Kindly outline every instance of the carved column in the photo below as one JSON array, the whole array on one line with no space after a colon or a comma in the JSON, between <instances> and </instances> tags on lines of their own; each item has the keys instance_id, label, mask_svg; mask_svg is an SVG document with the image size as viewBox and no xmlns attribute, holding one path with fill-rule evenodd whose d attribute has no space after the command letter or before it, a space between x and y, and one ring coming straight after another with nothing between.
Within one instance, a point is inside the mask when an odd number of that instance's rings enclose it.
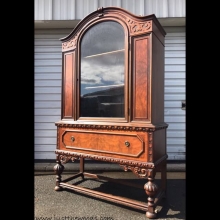
<instances>
[{"instance_id":1,"label":"carved column","mask_svg":"<svg viewBox=\"0 0 220 220\"><path fill-rule=\"evenodd\" d=\"M64 169L64 167L61 163L59 155L57 155L56 157L57 161L56 159L57 164L54 166L54 170L56 174L56 184L55 189L56 191L60 191L62 189L59 185L61 181L61 175Z\"/></svg>"},{"instance_id":2,"label":"carved column","mask_svg":"<svg viewBox=\"0 0 220 220\"><path fill-rule=\"evenodd\" d=\"M147 218L156 218L155 206L154 202L156 193L157 193L158 189L157 185L154 182L153 184L154 178L156 173L154 169L148 169L148 178L147 176L148 181L144 186L145 191L148 196L148 211L146 213Z\"/></svg>"}]
</instances>

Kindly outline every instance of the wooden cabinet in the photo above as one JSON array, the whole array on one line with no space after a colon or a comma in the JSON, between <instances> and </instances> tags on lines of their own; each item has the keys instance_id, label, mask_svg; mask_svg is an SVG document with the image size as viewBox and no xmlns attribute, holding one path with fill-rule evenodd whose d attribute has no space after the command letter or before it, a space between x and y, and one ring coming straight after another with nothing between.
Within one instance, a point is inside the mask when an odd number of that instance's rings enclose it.
<instances>
[{"instance_id":1,"label":"wooden cabinet","mask_svg":"<svg viewBox=\"0 0 220 220\"><path fill-rule=\"evenodd\" d=\"M54 168L57 177L55 190L67 188L91 195L93 195L93 191L71 185L61 179L61 174L64 168L64 164L70 160L80 160L79 174L72 178L92 176L84 171L84 159L87 158L95 160L116 163L122 166L125 171L130 170L140 178L146 178L146 183L143 187L148 197L147 204L143 206L138 203L123 198L117 199L118 203L145 210L147 218L156 218L155 206L166 191L166 162L167 158L166 147L166 130L168 125L164 121L164 38L166 34L155 15L137 16L123 9L114 7L107 7L98 9L87 16L78 24L68 36L62 39L62 105L61 120L56 122L57 130L57 148L55 152L57 156L57 163ZM158 187L154 181L156 172L161 172L161 183ZM114 197L101 192L100 198L114 201Z\"/></svg>"}]
</instances>

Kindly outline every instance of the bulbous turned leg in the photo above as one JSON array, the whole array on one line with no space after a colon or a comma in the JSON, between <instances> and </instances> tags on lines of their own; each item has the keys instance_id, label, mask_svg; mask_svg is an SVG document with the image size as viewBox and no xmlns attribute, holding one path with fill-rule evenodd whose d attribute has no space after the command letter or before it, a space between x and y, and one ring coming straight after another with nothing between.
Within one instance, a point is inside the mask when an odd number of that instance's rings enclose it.
<instances>
[{"instance_id":1,"label":"bulbous turned leg","mask_svg":"<svg viewBox=\"0 0 220 220\"><path fill-rule=\"evenodd\" d=\"M153 184L155 174L153 174L154 172L150 170L149 173L148 177L148 181L144 186L145 191L148 196L148 211L146 213L146 217L151 219L156 218L157 212L156 214L155 206L154 202L156 193L157 193L158 189L157 185L154 182Z\"/></svg>"},{"instance_id":2,"label":"bulbous turned leg","mask_svg":"<svg viewBox=\"0 0 220 220\"><path fill-rule=\"evenodd\" d=\"M63 189L59 186L59 185L61 181L61 175L64 169L64 167L61 163L59 159L58 158L56 162L58 163L54 166L54 170L56 174L56 185L54 189L54 190L59 191Z\"/></svg>"}]
</instances>

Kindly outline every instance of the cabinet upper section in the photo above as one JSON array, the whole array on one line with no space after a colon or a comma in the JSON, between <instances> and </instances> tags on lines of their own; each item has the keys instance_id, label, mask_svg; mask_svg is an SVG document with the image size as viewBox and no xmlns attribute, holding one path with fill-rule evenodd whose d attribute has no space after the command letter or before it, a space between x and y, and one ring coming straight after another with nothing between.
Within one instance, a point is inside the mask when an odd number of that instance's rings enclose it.
<instances>
[{"instance_id":1,"label":"cabinet upper section","mask_svg":"<svg viewBox=\"0 0 220 220\"><path fill-rule=\"evenodd\" d=\"M61 39L62 43L62 54L63 64L62 71L62 119L76 122L95 123L105 122L120 123L138 123L159 124L164 122L164 42L165 32L155 16L156 15L142 16L136 16L121 8L113 7L101 8L85 17L67 37Z\"/></svg>"}]
</instances>

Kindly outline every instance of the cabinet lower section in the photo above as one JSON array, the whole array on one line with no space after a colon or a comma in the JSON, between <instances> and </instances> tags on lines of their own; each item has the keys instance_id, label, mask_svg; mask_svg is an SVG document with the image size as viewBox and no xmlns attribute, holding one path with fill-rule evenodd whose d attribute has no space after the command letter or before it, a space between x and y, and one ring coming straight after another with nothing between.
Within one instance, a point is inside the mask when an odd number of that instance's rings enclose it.
<instances>
[{"instance_id":1,"label":"cabinet lower section","mask_svg":"<svg viewBox=\"0 0 220 220\"><path fill-rule=\"evenodd\" d=\"M85 125L75 124L66 124L68 125L58 124L57 131L57 149L55 152L57 156L57 164L53 167L56 174L56 185L55 190L70 189L85 194L127 206L145 211L148 218L156 218L156 207L161 198L166 194L166 163L167 159L166 148L166 124L156 127L108 126ZM110 181L143 189L143 192L147 194L147 203L142 202L114 195L96 191L92 189L85 188L80 186L67 183L71 180L78 178L85 180L86 177ZM146 183L141 187L130 183L129 181L121 181L103 176L85 172L84 167L85 159L89 159L113 163L116 163L121 166L124 171L130 170L139 178L146 179ZM62 180L61 175L64 169L64 164L70 161L75 162L73 161L80 160L79 172L68 179ZM157 171L161 172L160 186L154 182L155 176Z\"/></svg>"}]
</instances>

